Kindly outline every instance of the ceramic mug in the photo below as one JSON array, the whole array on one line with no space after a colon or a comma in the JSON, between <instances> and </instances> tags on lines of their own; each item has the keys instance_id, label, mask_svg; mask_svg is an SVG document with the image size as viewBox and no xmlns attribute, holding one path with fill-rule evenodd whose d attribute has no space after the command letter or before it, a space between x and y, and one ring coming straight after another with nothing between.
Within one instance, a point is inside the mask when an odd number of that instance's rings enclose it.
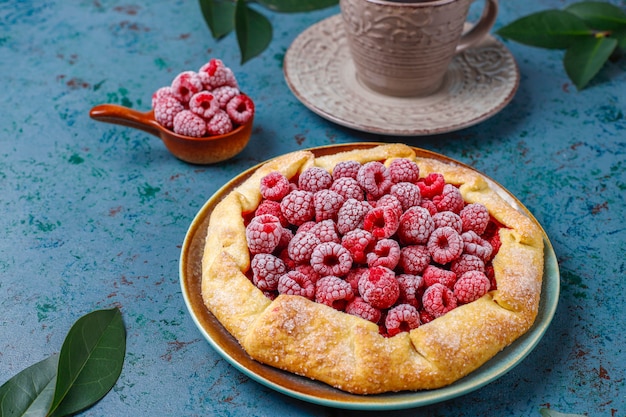
<instances>
[{"instance_id":1,"label":"ceramic mug","mask_svg":"<svg viewBox=\"0 0 626 417\"><path fill-rule=\"evenodd\" d=\"M382 94L394 96L424 96L434 93L443 82L447 68L455 55L478 43L488 34L496 19L498 8L498 0L485 0L485 5L480 19L467 33L463 33L464 27L472 0L410 0L396 1L374 0L340 0L340 7L351 55L355 65L357 79L371 89Z\"/></svg>"}]
</instances>

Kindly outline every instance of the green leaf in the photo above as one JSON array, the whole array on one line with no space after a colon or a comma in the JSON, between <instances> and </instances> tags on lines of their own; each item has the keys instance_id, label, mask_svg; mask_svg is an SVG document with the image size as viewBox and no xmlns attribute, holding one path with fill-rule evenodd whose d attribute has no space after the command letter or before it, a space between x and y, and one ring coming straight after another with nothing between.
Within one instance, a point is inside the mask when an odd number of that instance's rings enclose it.
<instances>
[{"instance_id":1,"label":"green leaf","mask_svg":"<svg viewBox=\"0 0 626 417\"><path fill-rule=\"evenodd\" d=\"M618 42L618 47L624 50L626 50L626 27L621 29L613 31L611 35L611 37L617 40Z\"/></svg>"},{"instance_id":2,"label":"green leaf","mask_svg":"<svg viewBox=\"0 0 626 417\"><path fill-rule=\"evenodd\" d=\"M35 364L25 369L3 384L0 388L0 416L5 417L38 417L45 416L52 402L56 378L57 370L58 355L52 355L46 359Z\"/></svg>"},{"instance_id":3,"label":"green leaf","mask_svg":"<svg viewBox=\"0 0 626 417\"><path fill-rule=\"evenodd\" d=\"M498 30L497 33L503 37L521 43L532 46L554 49L565 49L574 43L589 36L593 35L593 32L587 27L582 19L571 13L559 10L549 10L538 12L521 18Z\"/></svg>"},{"instance_id":4,"label":"green leaf","mask_svg":"<svg viewBox=\"0 0 626 417\"><path fill-rule=\"evenodd\" d=\"M231 1L219 0L199 0L202 13L205 21L208 25L214 39L221 39L232 31L234 27L235 4Z\"/></svg>"},{"instance_id":5,"label":"green leaf","mask_svg":"<svg viewBox=\"0 0 626 417\"><path fill-rule=\"evenodd\" d=\"M125 354L126 334L120 311L116 308L108 310L98 310L81 317L72 327L66 337L59 355L58 372L54 396L49 413L49 417L59 417L75 413L92 405L99 400L113 387L121 372Z\"/></svg>"},{"instance_id":6,"label":"green leaf","mask_svg":"<svg viewBox=\"0 0 626 417\"><path fill-rule=\"evenodd\" d=\"M585 415L573 414L567 414L558 412L551 409L543 408L544 409L540 409L540 414L541 412L542 417L586 417Z\"/></svg>"},{"instance_id":7,"label":"green leaf","mask_svg":"<svg viewBox=\"0 0 626 417\"><path fill-rule=\"evenodd\" d=\"M564 58L564 63L565 69L569 77L574 83L579 90L583 89L587 84L601 69L615 49L618 43L616 39L603 37L581 40L567 49Z\"/></svg>"},{"instance_id":8,"label":"green leaf","mask_svg":"<svg viewBox=\"0 0 626 417\"><path fill-rule=\"evenodd\" d=\"M306 12L326 8L338 4L338 0L255 0L261 5L271 10L288 13L297 12Z\"/></svg>"},{"instance_id":9,"label":"green leaf","mask_svg":"<svg viewBox=\"0 0 626 417\"><path fill-rule=\"evenodd\" d=\"M267 48L271 41L272 37L272 27L270 21L263 15L248 6L245 0L237 0L235 14L235 28L238 44L242 55L241 60L242 64L263 52Z\"/></svg>"},{"instance_id":10,"label":"green leaf","mask_svg":"<svg viewBox=\"0 0 626 417\"><path fill-rule=\"evenodd\" d=\"M587 1L575 3L565 8L565 10L577 16L586 22L590 28L598 30L615 30L626 27L626 14L623 10L616 6L605 2Z\"/></svg>"}]
</instances>

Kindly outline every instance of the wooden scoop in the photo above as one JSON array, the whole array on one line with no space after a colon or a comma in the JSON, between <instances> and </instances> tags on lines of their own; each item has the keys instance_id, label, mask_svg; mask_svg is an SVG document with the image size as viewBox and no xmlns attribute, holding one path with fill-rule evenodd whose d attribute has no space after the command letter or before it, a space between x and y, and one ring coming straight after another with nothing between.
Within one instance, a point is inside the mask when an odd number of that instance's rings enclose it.
<instances>
[{"instance_id":1,"label":"wooden scoop","mask_svg":"<svg viewBox=\"0 0 626 417\"><path fill-rule=\"evenodd\" d=\"M153 111L141 112L122 106L111 104L102 104L91 108L90 117L99 121L126 126L142 130L153 135L160 137L169 151L178 158L188 163L205 165L217 163L233 157L243 150L249 141L252 132L253 118L243 125L226 134L199 138L180 135L162 126L155 120Z\"/></svg>"}]
</instances>

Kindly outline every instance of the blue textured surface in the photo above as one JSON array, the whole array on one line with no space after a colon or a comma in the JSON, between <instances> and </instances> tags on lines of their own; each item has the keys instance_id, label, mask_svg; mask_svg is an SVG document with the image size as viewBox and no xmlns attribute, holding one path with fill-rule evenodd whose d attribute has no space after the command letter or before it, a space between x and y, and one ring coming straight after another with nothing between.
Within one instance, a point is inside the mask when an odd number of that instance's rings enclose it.
<instances>
[{"instance_id":1,"label":"blue textured surface","mask_svg":"<svg viewBox=\"0 0 626 417\"><path fill-rule=\"evenodd\" d=\"M83 416L157 415L214 416L341 416L366 414L313 405L281 395L245 377L217 355L199 333L188 314L179 288L178 267L180 248L189 224L206 199L233 176L258 162L286 152L325 144L364 141L400 141L441 153L476 167L505 186L533 212L553 242L561 270L562 297L552 325L535 350L516 368L497 381L463 397L417 409L374 414L392 416L539 416L539 409L548 406L558 411L603 416L626 416L626 365L624 318L626 267L626 58L608 65L586 91L577 92L562 70L562 53L506 43L518 62L522 79L516 97L501 113L477 126L453 133L429 137L407 138L380 137L339 127L309 112L287 89L280 66L285 52L297 34L324 17L337 13L337 8L306 14L284 15L267 13L274 25L274 41L264 54L241 67L233 35L219 42L212 40L195 1L100 1L94 2L0 2L0 232L0 384L24 368L58 351L72 323L92 309L120 306L128 331L127 357L121 377L112 391ZM172 157L157 138L136 130L95 122L88 117L89 108L101 103L114 103L148 111L152 92L183 70L196 69L213 57L219 57L234 70L243 89L254 98L257 108L254 135L248 147L235 159L210 167L190 166ZM532 12L569 3L555 0L503 2L496 27Z\"/></svg>"}]
</instances>

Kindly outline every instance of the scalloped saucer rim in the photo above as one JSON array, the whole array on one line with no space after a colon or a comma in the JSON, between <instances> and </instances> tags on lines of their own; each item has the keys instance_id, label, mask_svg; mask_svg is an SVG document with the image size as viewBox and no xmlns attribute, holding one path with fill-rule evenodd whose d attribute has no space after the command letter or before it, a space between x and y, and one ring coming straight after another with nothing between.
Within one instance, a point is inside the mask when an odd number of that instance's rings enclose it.
<instances>
[{"instance_id":1,"label":"scalloped saucer rim","mask_svg":"<svg viewBox=\"0 0 626 417\"><path fill-rule=\"evenodd\" d=\"M375 92L359 82L350 55L340 14L327 18L313 25L301 33L292 43L285 54L284 63L284 76L291 91L309 110L330 121L349 128L370 133L400 136L421 136L445 133L473 126L497 114L512 100L519 86L520 74L516 62L509 50L492 36L488 36L481 44L456 56L448 69L443 85L434 93L425 97L398 97L388 96Z\"/></svg>"}]
</instances>

